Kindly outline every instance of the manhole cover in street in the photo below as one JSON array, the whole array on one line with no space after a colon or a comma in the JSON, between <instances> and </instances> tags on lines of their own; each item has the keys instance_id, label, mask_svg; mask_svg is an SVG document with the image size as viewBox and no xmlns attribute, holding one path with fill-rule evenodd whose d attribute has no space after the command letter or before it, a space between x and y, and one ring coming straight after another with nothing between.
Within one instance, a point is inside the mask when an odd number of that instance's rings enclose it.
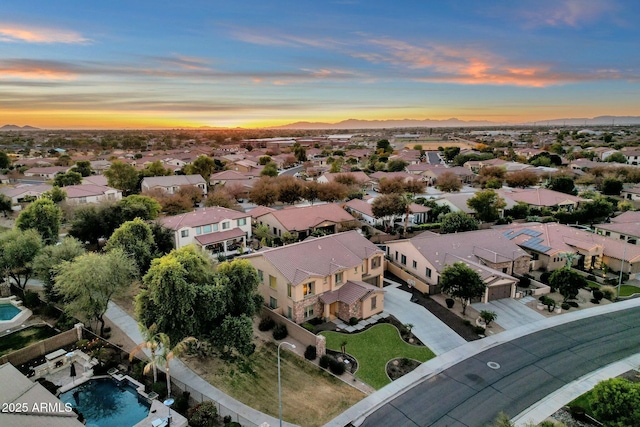
<instances>
[{"instance_id":1,"label":"manhole cover in street","mask_svg":"<svg viewBox=\"0 0 640 427\"><path fill-rule=\"evenodd\" d=\"M500 368L500 364L499 363L490 361L491 362L487 362L487 366L492 369L498 369Z\"/></svg>"}]
</instances>

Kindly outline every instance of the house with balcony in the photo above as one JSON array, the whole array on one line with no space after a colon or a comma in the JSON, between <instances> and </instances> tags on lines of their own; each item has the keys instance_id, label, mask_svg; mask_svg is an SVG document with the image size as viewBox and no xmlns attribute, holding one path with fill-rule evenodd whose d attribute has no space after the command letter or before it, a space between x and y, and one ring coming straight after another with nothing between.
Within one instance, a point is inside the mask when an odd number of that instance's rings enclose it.
<instances>
[{"instance_id":1,"label":"house with balcony","mask_svg":"<svg viewBox=\"0 0 640 427\"><path fill-rule=\"evenodd\" d=\"M330 320L337 318L347 322L353 317L365 319L381 312L384 306L384 291L382 287L384 264L384 252L355 231L350 231L317 238L311 238L304 241L281 247L263 250L244 256L257 270L260 281L259 291L270 308L296 322L300 323L315 318Z\"/></svg>"},{"instance_id":2,"label":"house with balcony","mask_svg":"<svg viewBox=\"0 0 640 427\"><path fill-rule=\"evenodd\" d=\"M212 256L222 255L226 257L239 254L238 250L247 246L247 242L251 237L251 216L247 213L237 211L221 207L207 207L183 214L162 218L161 223L164 227L173 230L175 247L179 248L191 244L200 247Z\"/></svg>"},{"instance_id":3,"label":"house with balcony","mask_svg":"<svg viewBox=\"0 0 640 427\"><path fill-rule=\"evenodd\" d=\"M481 302L487 302L498 299L515 297L516 287L519 280L513 275L523 275L529 271L530 255L498 231L490 229L442 235L430 232L424 232L410 239L391 241L386 243L390 271L400 270L399 275L408 274L413 277L412 281L418 290L432 294L440 292L440 276L443 270L457 262L463 262L478 273L487 286Z\"/></svg>"}]
</instances>

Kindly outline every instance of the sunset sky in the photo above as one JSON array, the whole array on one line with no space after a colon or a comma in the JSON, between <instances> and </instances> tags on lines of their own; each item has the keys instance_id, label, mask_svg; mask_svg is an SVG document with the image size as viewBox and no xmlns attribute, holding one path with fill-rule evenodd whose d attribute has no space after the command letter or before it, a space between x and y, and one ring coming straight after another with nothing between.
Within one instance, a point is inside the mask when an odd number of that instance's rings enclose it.
<instances>
[{"instance_id":1,"label":"sunset sky","mask_svg":"<svg viewBox=\"0 0 640 427\"><path fill-rule=\"evenodd\" d=\"M302 121L336 122L346 119L436 119L489 120L506 124L561 118L640 114L640 0L424 1L342 0L253 1L171 0L99 1L3 0L0 4L0 124L29 125L46 128L143 128L188 126L259 127Z\"/></svg>"}]
</instances>

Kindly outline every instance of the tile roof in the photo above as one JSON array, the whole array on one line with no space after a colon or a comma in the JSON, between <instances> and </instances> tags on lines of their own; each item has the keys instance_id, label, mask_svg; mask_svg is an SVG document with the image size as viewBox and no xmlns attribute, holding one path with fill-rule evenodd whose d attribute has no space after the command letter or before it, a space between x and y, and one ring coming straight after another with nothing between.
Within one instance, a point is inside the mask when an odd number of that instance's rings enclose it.
<instances>
[{"instance_id":1,"label":"tile roof","mask_svg":"<svg viewBox=\"0 0 640 427\"><path fill-rule=\"evenodd\" d=\"M610 219L612 223L617 223L636 222L640 222L640 211L628 211Z\"/></svg>"},{"instance_id":2,"label":"tile roof","mask_svg":"<svg viewBox=\"0 0 640 427\"><path fill-rule=\"evenodd\" d=\"M275 211L265 214L271 214L284 226L286 230L293 231L303 231L315 227L323 222L328 221L337 223L345 221L351 221L356 219L337 204L322 204L303 207L293 207Z\"/></svg>"},{"instance_id":3,"label":"tile roof","mask_svg":"<svg viewBox=\"0 0 640 427\"><path fill-rule=\"evenodd\" d=\"M37 184L35 185L27 184L11 187L0 187L0 194L3 194L9 197L13 197L30 192L38 193L42 193L50 190L54 187L48 184Z\"/></svg>"},{"instance_id":4,"label":"tile roof","mask_svg":"<svg viewBox=\"0 0 640 427\"><path fill-rule=\"evenodd\" d=\"M595 229L599 229L607 231L612 231L618 233L624 234L624 235L640 237L640 223L636 222L622 222L618 223L608 223L598 224L593 226Z\"/></svg>"},{"instance_id":5,"label":"tile roof","mask_svg":"<svg viewBox=\"0 0 640 427\"><path fill-rule=\"evenodd\" d=\"M251 216L254 219L262 215L269 213L275 212L276 210L272 208L259 205L254 208L248 212Z\"/></svg>"},{"instance_id":6,"label":"tile roof","mask_svg":"<svg viewBox=\"0 0 640 427\"><path fill-rule=\"evenodd\" d=\"M382 293L386 291L362 281L347 281L347 282L334 291L326 292L321 295L319 299L326 304L330 304L336 302L342 302L351 305L358 301L362 300L372 293Z\"/></svg>"},{"instance_id":7,"label":"tile roof","mask_svg":"<svg viewBox=\"0 0 640 427\"><path fill-rule=\"evenodd\" d=\"M202 184L206 184L206 183L202 176L198 174L192 175L177 175L154 177L146 177L142 180L147 183L150 188L157 187L179 186L184 185Z\"/></svg>"},{"instance_id":8,"label":"tile roof","mask_svg":"<svg viewBox=\"0 0 640 427\"><path fill-rule=\"evenodd\" d=\"M303 282L310 277L325 277L339 271L361 265L363 261L375 254L384 254L381 250L375 245L355 231L350 231L317 238L310 238L300 242L276 248L268 249L242 257L247 258L261 256L265 258L295 286Z\"/></svg>"},{"instance_id":9,"label":"tile roof","mask_svg":"<svg viewBox=\"0 0 640 427\"><path fill-rule=\"evenodd\" d=\"M165 227L175 231L183 228L192 227L218 223L224 220L232 220L244 218L248 218L249 214L221 207L207 207L187 213L163 218L160 222Z\"/></svg>"},{"instance_id":10,"label":"tile roof","mask_svg":"<svg viewBox=\"0 0 640 427\"><path fill-rule=\"evenodd\" d=\"M67 198L74 198L94 196L104 195L107 191L120 191L110 187L92 184L78 184L80 185L67 186L62 189L67 193Z\"/></svg>"},{"instance_id":11,"label":"tile roof","mask_svg":"<svg viewBox=\"0 0 640 427\"><path fill-rule=\"evenodd\" d=\"M196 236L195 239L202 245L207 245L213 243L221 242L229 239L241 237L247 235L244 231L237 227L230 230L205 234Z\"/></svg>"},{"instance_id":12,"label":"tile roof","mask_svg":"<svg viewBox=\"0 0 640 427\"><path fill-rule=\"evenodd\" d=\"M83 178L82 181L83 184L91 184L98 185L107 186L108 182L107 178L103 175L92 175Z\"/></svg>"},{"instance_id":13,"label":"tile roof","mask_svg":"<svg viewBox=\"0 0 640 427\"><path fill-rule=\"evenodd\" d=\"M497 193L504 197L507 197L517 202L523 202L530 205L550 207L568 203L575 203L586 202L587 199L559 192L544 188L535 188L531 189L508 189L510 190L501 189L497 190Z\"/></svg>"}]
</instances>

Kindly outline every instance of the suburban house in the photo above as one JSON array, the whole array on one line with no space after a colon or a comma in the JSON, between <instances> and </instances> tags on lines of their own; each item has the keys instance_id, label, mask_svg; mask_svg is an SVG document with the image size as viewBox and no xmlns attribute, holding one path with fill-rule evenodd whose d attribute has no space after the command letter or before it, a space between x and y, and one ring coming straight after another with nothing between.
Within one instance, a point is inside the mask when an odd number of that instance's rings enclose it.
<instances>
[{"instance_id":1,"label":"suburban house","mask_svg":"<svg viewBox=\"0 0 640 427\"><path fill-rule=\"evenodd\" d=\"M39 184L35 185L27 184L22 184L14 187L0 187L0 193L10 198L13 205L26 202L41 197L42 193L49 191L54 187L48 184Z\"/></svg>"},{"instance_id":2,"label":"suburban house","mask_svg":"<svg viewBox=\"0 0 640 427\"><path fill-rule=\"evenodd\" d=\"M49 167L36 167L28 169L24 173L25 177L39 177L47 179L54 179L58 173L65 173L70 170L71 167L61 166L51 166Z\"/></svg>"},{"instance_id":3,"label":"suburban house","mask_svg":"<svg viewBox=\"0 0 640 427\"><path fill-rule=\"evenodd\" d=\"M638 241L640 240L640 212L636 211L629 211L610 219L612 221L609 223L598 224L593 226L596 232L601 235L615 239L622 240L632 244L639 245Z\"/></svg>"},{"instance_id":4,"label":"suburban house","mask_svg":"<svg viewBox=\"0 0 640 427\"><path fill-rule=\"evenodd\" d=\"M531 256L498 231L492 229L442 235L430 232L424 232L412 238L387 242L388 269L393 272L400 270L400 274L407 273L413 277L412 284L421 291L432 294L440 292L440 275L445 268L457 262L463 262L478 273L487 286L482 302L486 302L498 299L515 297L516 287L518 279L512 276L528 273Z\"/></svg>"},{"instance_id":5,"label":"suburban house","mask_svg":"<svg viewBox=\"0 0 640 427\"><path fill-rule=\"evenodd\" d=\"M458 177L460 181L467 184L472 183L476 175L468 169L460 166L448 167L445 165L421 163L406 166L406 169L409 173L422 176L429 186L435 185L439 176L446 172L452 173Z\"/></svg>"},{"instance_id":6,"label":"suburban house","mask_svg":"<svg viewBox=\"0 0 640 427\"><path fill-rule=\"evenodd\" d=\"M78 204L95 203L100 203L104 201L116 201L122 199L122 191L111 187L91 184L82 184L63 187L63 189L67 194L66 203Z\"/></svg>"},{"instance_id":7,"label":"suburban house","mask_svg":"<svg viewBox=\"0 0 640 427\"><path fill-rule=\"evenodd\" d=\"M268 306L272 309L298 323L315 318L323 318L327 320L338 318L348 322L352 318L365 319L382 311L384 304L384 294L382 283L384 265L383 252L372 243L354 231L350 231L317 238L311 238L304 241L281 247L263 250L244 256L257 269L260 280L259 290Z\"/></svg>"},{"instance_id":8,"label":"suburban house","mask_svg":"<svg viewBox=\"0 0 640 427\"><path fill-rule=\"evenodd\" d=\"M207 207L183 214L162 218L161 223L164 227L173 230L175 247L179 248L191 244L201 247L212 255L220 255L229 256L237 254L239 249L246 247L247 240L251 238L251 218L249 214L221 207Z\"/></svg>"},{"instance_id":9,"label":"suburban house","mask_svg":"<svg viewBox=\"0 0 640 427\"><path fill-rule=\"evenodd\" d=\"M577 209L580 203L589 201L583 198L560 192L544 188L508 189L503 188L496 191L499 195L505 199L510 199L515 202L520 202L525 203L531 207L544 208L549 208L555 210L560 210L573 211Z\"/></svg>"},{"instance_id":10,"label":"suburban house","mask_svg":"<svg viewBox=\"0 0 640 427\"><path fill-rule=\"evenodd\" d=\"M466 161L463 166L476 173L478 173L482 168L492 166L502 166L509 162L501 159L489 159L487 160Z\"/></svg>"},{"instance_id":11,"label":"suburban house","mask_svg":"<svg viewBox=\"0 0 640 427\"><path fill-rule=\"evenodd\" d=\"M316 181L323 184L335 181L336 177L343 175L351 175L361 186L365 186L371 188L373 183L367 174L361 171L355 171L357 172L339 173L335 173L325 172L322 176L318 177Z\"/></svg>"},{"instance_id":12,"label":"suburban house","mask_svg":"<svg viewBox=\"0 0 640 427\"><path fill-rule=\"evenodd\" d=\"M207 184L203 177L199 174L192 175L175 175L169 176L147 177L143 178L141 185L142 191L148 191L159 188L170 194L174 194L183 186L193 186L199 188L203 193L203 195L207 195Z\"/></svg>"},{"instance_id":13,"label":"suburban house","mask_svg":"<svg viewBox=\"0 0 640 427\"><path fill-rule=\"evenodd\" d=\"M640 246L629 244L624 240L609 237L577 229L566 225L555 223L546 223L542 224L527 224L517 225L513 224L501 230L504 235L531 255L531 269L553 271L566 265L566 253L576 254L572 264L580 269L587 270L602 268L602 263L606 264L609 270L618 271L622 270L630 275L631 279L640 278Z\"/></svg>"},{"instance_id":14,"label":"suburban house","mask_svg":"<svg viewBox=\"0 0 640 427\"><path fill-rule=\"evenodd\" d=\"M640 184L637 184L631 187L623 188L621 192L621 196L626 200L636 201L640 201Z\"/></svg>"},{"instance_id":15,"label":"suburban house","mask_svg":"<svg viewBox=\"0 0 640 427\"><path fill-rule=\"evenodd\" d=\"M627 163L631 165L636 165L640 164L640 150L634 147L628 147L628 149L626 150L622 149L622 154L624 154L627 159Z\"/></svg>"},{"instance_id":16,"label":"suburban house","mask_svg":"<svg viewBox=\"0 0 640 427\"><path fill-rule=\"evenodd\" d=\"M291 207L266 213L256 218L256 225L267 225L272 235L280 237L286 232L297 235L299 240L306 238L314 232L322 232L326 234L331 234L343 231L352 228L357 225L357 220L337 204L322 204L303 207Z\"/></svg>"},{"instance_id":17,"label":"suburban house","mask_svg":"<svg viewBox=\"0 0 640 427\"><path fill-rule=\"evenodd\" d=\"M375 218L371 205L368 200L352 199L345 204L345 209L355 217L372 226L384 224L384 218ZM421 205L412 202L409 207L410 212L409 219L411 224L422 224L428 222L428 213L431 209L430 207ZM398 217L404 223L405 215Z\"/></svg>"}]
</instances>

